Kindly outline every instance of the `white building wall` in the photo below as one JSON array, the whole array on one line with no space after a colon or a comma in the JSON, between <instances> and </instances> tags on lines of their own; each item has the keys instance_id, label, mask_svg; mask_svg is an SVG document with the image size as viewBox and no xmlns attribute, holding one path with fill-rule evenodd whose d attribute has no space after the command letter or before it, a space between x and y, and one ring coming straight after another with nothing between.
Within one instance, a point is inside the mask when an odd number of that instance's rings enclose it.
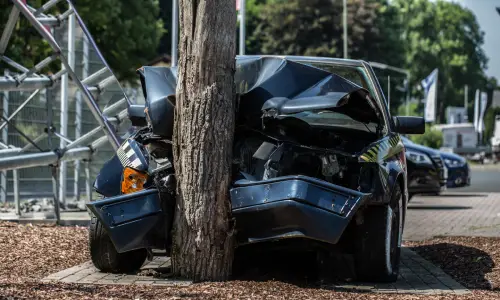
<instances>
[{"instance_id":1,"label":"white building wall","mask_svg":"<svg viewBox=\"0 0 500 300\"><path fill-rule=\"evenodd\" d=\"M446 128L442 129L443 135L443 147L456 148L473 148L477 147L478 139L477 135L473 127L469 128L468 127L464 128ZM461 146L459 141L461 138Z\"/></svg>"}]
</instances>

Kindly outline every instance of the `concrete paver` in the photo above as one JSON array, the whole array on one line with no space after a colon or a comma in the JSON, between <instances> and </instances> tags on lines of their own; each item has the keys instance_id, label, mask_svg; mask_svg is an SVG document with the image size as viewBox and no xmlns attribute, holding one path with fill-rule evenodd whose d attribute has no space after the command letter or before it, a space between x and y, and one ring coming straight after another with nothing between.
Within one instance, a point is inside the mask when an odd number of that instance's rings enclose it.
<instances>
[{"instance_id":1,"label":"concrete paver","mask_svg":"<svg viewBox=\"0 0 500 300\"><path fill-rule=\"evenodd\" d=\"M437 267L433 265L408 248L403 248L402 253L402 258L401 275L396 283L386 284L357 283L341 284L328 284L323 287L338 290L379 293L418 294L444 294L448 293L461 294L470 292ZM190 281L167 278L162 278L166 276L158 276L130 274L113 274L101 273L93 266L91 262L87 262L81 265L70 268L48 276L41 281L47 282L60 282L86 284L104 284L165 286L180 285L191 285ZM157 270L170 266L170 259L164 256L154 257L154 260L144 265L141 269L145 271L147 270ZM151 274L147 271L146 274Z\"/></svg>"},{"instance_id":2,"label":"concrete paver","mask_svg":"<svg viewBox=\"0 0 500 300\"><path fill-rule=\"evenodd\" d=\"M470 193L448 192L439 196L415 196L409 204L407 213L404 236L404 240L420 240L427 239L437 236L473 236L500 237L500 193Z\"/></svg>"}]
</instances>

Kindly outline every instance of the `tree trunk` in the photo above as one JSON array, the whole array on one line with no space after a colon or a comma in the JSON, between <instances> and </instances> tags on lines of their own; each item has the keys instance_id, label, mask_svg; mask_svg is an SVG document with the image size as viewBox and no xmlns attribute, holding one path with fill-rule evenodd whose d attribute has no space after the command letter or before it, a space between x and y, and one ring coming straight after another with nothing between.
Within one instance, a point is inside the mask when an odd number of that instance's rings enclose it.
<instances>
[{"instance_id":1,"label":"tree trunk","mask_svg":"<svg viewBox=\"0 0 500 300\"><path fill-rule=\"evenodd\" d=\"M234 85L236 12L234 0L179 0L180 30L179 57L174 140L174 163L177 179L177 201L173 231L172 265L174 275L189 278L195 281L216 281L225 280L230 276L234 250L229 189L235 116L235 89Z\"/></svg>"}]
</instances>

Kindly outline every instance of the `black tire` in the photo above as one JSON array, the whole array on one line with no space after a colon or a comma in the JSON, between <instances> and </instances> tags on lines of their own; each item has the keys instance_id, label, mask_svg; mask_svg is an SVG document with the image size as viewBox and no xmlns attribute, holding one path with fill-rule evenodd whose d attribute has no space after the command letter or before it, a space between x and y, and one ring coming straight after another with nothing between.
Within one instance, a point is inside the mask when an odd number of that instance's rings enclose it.
<instances>
[{"instance_id":1,"label":"black tire","mask_svg":"<svg viewBox=\"0 0 500 300\"><path fill-rule=\"evenodd\" d=\"M374 282L395 282L399 274L401 249L402 238L403 212L401 187L396 183L391 198L391 205L375 206L367 208L364 218L363 224L358 227L357 245L355 255L355 264L357 277L359 281Z\"/></svg>"},{"instance_id":2,"label":"black tire","mask_svg":"<svg viewBox=\"0 0 500 300\"><path fill-rule=\"evenodd\" d=\"M89 231L89 248L92 262L96 268L103 272L116 273L131 273L139 270L144 263L147 257L147 249L140 249L122 253L117 252L109 236L97 218L92 215Z\"/></svg>"}]
</instances>

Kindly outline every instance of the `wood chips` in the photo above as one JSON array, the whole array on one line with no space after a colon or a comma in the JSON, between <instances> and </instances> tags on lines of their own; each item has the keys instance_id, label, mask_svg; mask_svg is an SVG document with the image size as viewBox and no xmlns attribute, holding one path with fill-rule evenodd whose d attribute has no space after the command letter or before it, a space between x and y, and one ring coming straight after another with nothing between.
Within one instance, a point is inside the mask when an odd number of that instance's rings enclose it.
<instances>
[{"instance_id":1,"label":"wood chips","mask_svg":"<svg viewBox=\"0 0 500 300\"><path fill-rule=\"evenodd\" d=\"M290 283L271 280L265 281L232 281L220 283L204 283L183 287L82 285L68 284L40 283L40 279L50 274L90 260L87 245L87 228L75 227L61 227L38 225L19 225L15 223L0 222L0 299L288 299L395 299L400 300L421 299L500 299L500 270L497 264L500 258L500 238L481 238L447 237L416 243L406 243L422 256L439 266L463 285L472 290L472 294L460 296L456 295L438 295L434 296L414 295L353 293L338 292L308 284Z\"/></svg>"}]
</instances>

